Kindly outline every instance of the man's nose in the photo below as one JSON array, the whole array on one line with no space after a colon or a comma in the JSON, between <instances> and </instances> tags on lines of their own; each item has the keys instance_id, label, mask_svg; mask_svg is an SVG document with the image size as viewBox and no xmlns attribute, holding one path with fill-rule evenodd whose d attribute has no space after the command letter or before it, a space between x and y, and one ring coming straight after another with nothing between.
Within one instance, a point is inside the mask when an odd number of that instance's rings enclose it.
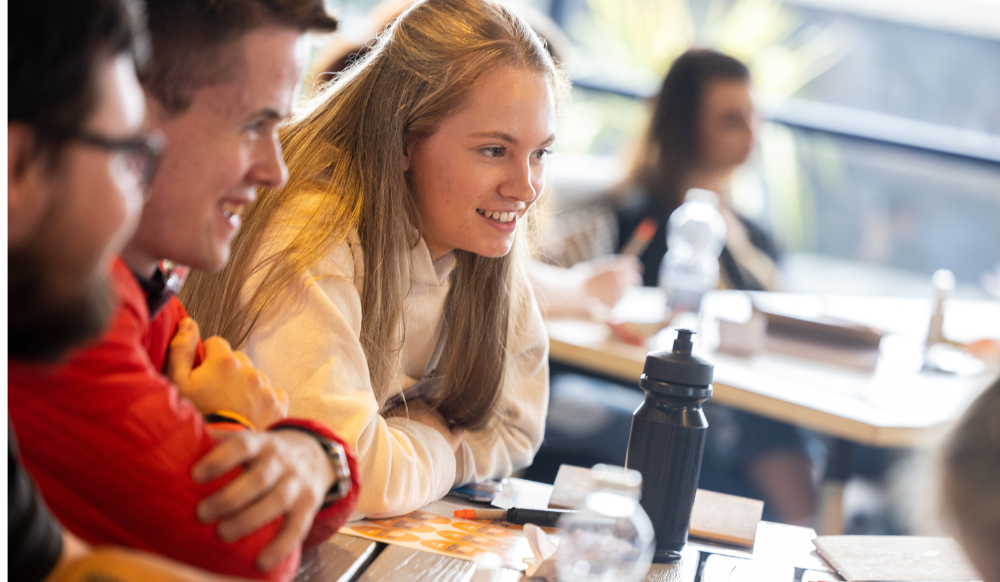
<instances>
[{"instance_id":1,"label":"man's nose","mask_svg":"<svg viewBox=\"0 0 1000 582\"><path fill-rule=\"evenodd\" d=\"M281 188L288 180L288 171L284 162L280 143L275 135L274 139L260 140L254 152L254 161L248 172L247 181L252 184L274 188Z\"/></svg>"}]
</instances>

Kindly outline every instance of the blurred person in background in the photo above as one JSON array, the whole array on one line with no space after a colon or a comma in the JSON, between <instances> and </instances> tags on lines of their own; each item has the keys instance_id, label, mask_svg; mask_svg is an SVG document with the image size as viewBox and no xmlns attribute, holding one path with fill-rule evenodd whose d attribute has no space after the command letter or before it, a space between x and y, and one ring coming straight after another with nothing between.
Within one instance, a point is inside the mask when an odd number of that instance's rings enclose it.
<instances>
[{"instance_id":1,"label":"blurred person in background","mask_svg":"<svg viewBox=\"0 0 1000 582\"><path fill-rule=\"evenodd\" d=\"M726 241L720 257L720 288L753 291L779 291L776 245L765 232L732 209L729 200L731 174L748 159L754 147L757 119L752 98L750 71L739 60L709 49L691 49L676 58L663 82L646 138L618 208L619 234L627 237L645 217L655 217L659 229L640 259L644 266L644 285L656 286L660 263L667 251L666 226L670 214L684 202L684 194L691 188L706 189L720 194L718 209L727 224ZM801 433L796 427L718 405L705 407L712 430L707 443L701 486L707 489L737 491L764 499L784 522L808 525L814 521L818 505L818 491L812 476L812 464Z\"/></svg>"},{"instance_id":2,"label":"blurred person in background","mask_svg":"<svg viewBox=\"0 0 1000 582\"><path fill-rule=\"evenodd\" d=\"M616 209L620 248L646 217L653 217L658 229L641 257L644 285L656 287L661 262L666 252L666 223L671 213L681 204L688 188L701 188L720 193L719 210L727 224L727 240L720 259L720 288L762 291L778 289L775 246L766 233L739 215L727 203L731 174L750 157L755 141L756 116L751 96L751 80L747 67L733 58L711 50L691 49L677 58L665 77L640 154L627 182L620 188ZM788 523L810 525L815 521L819 493L812 477L812 463L798 428L711 403L705 407L710 426L700 484L702 488L765 500L766 516ZM553 458L567 450L580 457L577 463L612 462L623 464L632 411L643 401L640 392L570 374L554 377L545 451Z\"/></svg>"},{"instance_id":3,"label":"blurred person in background","mask_svg":"<svg viewBox=\"0 0 1000 582\"><path fill-rule=\"evenodd\" d=\"M316 421L286 418L280 396L248 359L217 337L200 344L197 328L175 296L180 277L162 259L202 269L219 269L226 261L242 208L252 201L258 185L280 186L287 176L277 138L277 125L289 115L305 57L307 30L332 31L337 25L320 0L153 0L147 4L153 53L141 76L150 124L168 139L136 231L112 266L111 282L120 299L108 331L56 369L17 363L9 367L11 418L22 439L23 458L52 510L66 527L90 543L112 543L148 550L217 572L273 580L289 580L295 573L301 548L327 539L347 519L357 498L358 479L351 455L331 430ZM239 429L223 433L209 430L209 419Z\"/></svg>"},{"instance_id":4,"label":"blurred person in background","mask_svg":"<svg viewBox=\"0 0 1000 582\"><path fill-rule=\"evenodd\" d=\"M957 538L982 576L984 582L1000 582L1000 468L1000 378L970 405L948 438L937 473L941 481L940 505L957 534Z\"/></svg>"},{"instance_id":5,"label":"blurred person in background","mask_svg":"<svg viewBox=\"0 0 1000 582\"><path fill-rule=\"evenodd\" d=\"M691 187L709 190L720 194L719 210L726 222L728 238L720 259L720 288L775 292L779 285L775 263L777 253L774 243L764 231L734 211L728 202L731 176L749 157L754 148L757 120L751 95L751 79L746 65L731 57L708 49L691 49L675 60L663 82L640 154L622 193L617 214L622 242L647 217L656 218L658 229L650 244L640 258L644 267L644 285L656 287L661 261L666 252L666 224L670 214L684 202L684 195Z\"/></svg>"},{"instance_id":6,"label":"blurred person in background","mask_svg":"<svg viewBox=\"0 0 1000 582\"><path fill-rule=\"evenodd\" d=\"M8 353L11 363L28 361L55 366L71 349L97 336L106 326L115 306L109 276L111 261L135 228L141 207L143 182L158 156L158 144L144 129L145 107L135 68L147 52L142 2L121 0L16 0L9 5L8 184ZM7 575L18 582L105 580L146 582L222 580L207 574L142 552L109 546L91 548L56 522L19 459L16 437L8 425L8 526Z\"/></svg>"}]
</instances>

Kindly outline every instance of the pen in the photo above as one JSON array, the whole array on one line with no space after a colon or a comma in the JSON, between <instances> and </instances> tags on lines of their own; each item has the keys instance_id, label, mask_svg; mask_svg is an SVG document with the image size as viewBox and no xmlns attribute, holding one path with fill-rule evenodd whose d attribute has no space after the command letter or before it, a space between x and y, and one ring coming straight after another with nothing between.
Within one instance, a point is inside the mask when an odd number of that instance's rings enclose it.
<instances>
[{"instance_id":1,"label":"pen","mask_svg":"<svg viewBox=\"0 0 1000 582\"><path fill-rule=\"evenodd\" d=\"M658 224L655 218L651 217L647 217L639 224L633 232L630 238L622 248L619 254L623 255L630 255L638 257L642 255L652 240L658 228Z\"/></svg>"},{"instance_id":2,"label":"pen","mask_svg":"<svg viewBox=\"0 0 1000 582\"><path fill-rule=\"evenodd\" d=\"M556 523L561 516L576 512L568 510L542 510L518 508L511 508L506 510L500 509L467 509L454 511L454 517L475 520L502 520L512 524L521 524L532 523L542 527L555 527Z\"/></svg>"}]
</instances>

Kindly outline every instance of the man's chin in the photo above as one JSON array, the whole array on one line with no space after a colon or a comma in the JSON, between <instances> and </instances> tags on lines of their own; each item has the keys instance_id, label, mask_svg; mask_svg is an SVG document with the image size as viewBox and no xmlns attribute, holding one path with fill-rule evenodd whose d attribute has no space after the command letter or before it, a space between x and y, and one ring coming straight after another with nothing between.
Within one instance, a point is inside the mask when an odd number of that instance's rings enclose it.
<instances>
[{"instance_id":1,"label":"man's chin","mask_svg":"<svg viewBox=\"0 0 1000 582\"><path fill-rule=\"evenodd\" d=\"M211 246L207 248L197 262L199 264L187 264L190 268L212 273L217 272L223 269L229 261L231 253L231 246L237 233L232 233L232 235L224 237L224 240L215 240Z\"/></svg>"},{"instance_id":2,"label":"man's chin","mask_svg":"<svg viewBox=\"0 0 1000 582\"><path fill-rule=\"evenodd\" d=\"M214 273L222 270L228 262L230 253L227 245L225 252L215 252L191 261L190 263L179 262L193 269L210 273Z\"/></svg>"}]
</instances>

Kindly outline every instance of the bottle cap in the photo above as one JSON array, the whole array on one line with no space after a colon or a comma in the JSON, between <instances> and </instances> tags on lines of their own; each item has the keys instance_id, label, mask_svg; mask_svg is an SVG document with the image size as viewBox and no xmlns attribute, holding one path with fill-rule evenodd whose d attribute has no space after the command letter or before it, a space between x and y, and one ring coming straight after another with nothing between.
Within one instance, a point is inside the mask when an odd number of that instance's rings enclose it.
<instances>
[{"instance_id":1,"label":"bottle cap","mask_svg":"<svg viewBox=\"0 0 1000 582\"><path fill-rule=\"evenodd\" d=\"M691 188L685 192L684 202L694 201L706 203L715 206L719 204L720 198L719 194L710 190L698 188Z\"/></svg>"},{"instance_id":2,"label":"bottle cap","mask_svg":"<svg viewBox=\"0 0 1000 582\"><path fill-rule=\"evenodd\" d=\"M695 332L688 329L678 329L672 349L648 353L645 362L641 386L660 393L703 398L711 396L711 384L713 380L714 366L710 363L692 353L693 347L692 336ZM661 384L679 384L685 386L674 389L650 385L650 383ZM707 389L707 394L700 394ZM679 389L682 393L677 393Z\"/></svg>"},{"instance_id":3,"label":"bottle cap","mask_svg":"<svg viewBox=\"0 0 1000 582\"><path fill-rule=\"evenodd\" d=\"M603 464L596 464L591 469L591 478L595 488L607 489L625 492L637 491L641 489L642 481L642 476L639 471L623 468L625 467Z\"/></svg>"}]
</instances>

